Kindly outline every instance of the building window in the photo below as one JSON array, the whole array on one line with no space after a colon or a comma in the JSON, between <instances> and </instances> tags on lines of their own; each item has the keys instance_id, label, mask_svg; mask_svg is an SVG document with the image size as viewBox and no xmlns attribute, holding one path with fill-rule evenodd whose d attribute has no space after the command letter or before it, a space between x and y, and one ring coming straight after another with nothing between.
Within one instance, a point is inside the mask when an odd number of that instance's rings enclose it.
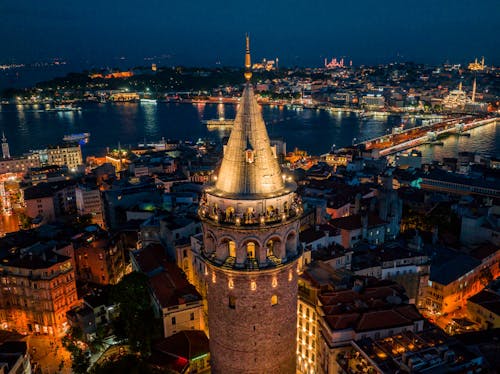
<instances>
[{"instance_id":1,"label":"building window","mask_svg":"<svg viewBox=\"0 0 500 374\"><path fill-rule=\"evenodd\" d=\"M273 306L278 304L278 297L277 295L273 295L271 298L271 305Z\"/></svg>"},{"instance_id":2,"label":"building window","mask_svg":"<svg viewBox=\"0 0 500 374\"><path fill-rule=\"evenodd\" d=\"M234 241L229 241L228 244L228 252L230 257L236 257L236 245Z\"/></svg>"},{"instance_id":3,"label":"building window","mask_svg":"<svg viewBox=\"0 0 500 374\"><path fill-rule=\"evenodd\" d=\"M171 320L172 325L176 325L176 317L172 317Z\"/></svg>"},{"instance_id":4,"label":"building window","mask_svg":"<svg viewBox=\"0 0 500 374\"><path fill-rule=\"evenodd\" d=\"M251 242L250 241L247 245L247 256L250 260L251 259L255 258L255 250L256 246L255 243Z\"/></svg>"},{"instance_id":5,"label":"building window","mask_svg":"<svg viewBox=\"0 0 500 374\"><path fill-rule=\"evenodd\" d=\"M236 308L236 297L232 296L229 296L228 301L229 308L234 309Z\"/></svg>"},{"instance_id":6,"label":"building window","mask_svg":"<svg viewBox=\"0 0 500 374\"><path fill-rule=\"evenodd\" d=\"M192 322L195 318L195 313L193 312L191 313L190 314L190 319Z\"/></svg>"}]
</instances>

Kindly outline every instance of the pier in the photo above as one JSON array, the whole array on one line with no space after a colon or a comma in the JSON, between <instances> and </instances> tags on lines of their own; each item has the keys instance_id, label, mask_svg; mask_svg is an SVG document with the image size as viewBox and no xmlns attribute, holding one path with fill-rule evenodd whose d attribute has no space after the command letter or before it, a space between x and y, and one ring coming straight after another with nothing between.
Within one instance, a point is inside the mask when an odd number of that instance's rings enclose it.
<instances>
[{"instance_id":1,"label":"pier","mask_svg":"<svg viewBox=\"0 0 500 374\"><path fill-rule=\"evenodd\" d=\"M469 116L449 119L437 123L429 124L398 131L385 135L354 144L354 146L364 146L366 150L371 150L378 153L378 156L385 156L419 146L425 144L432 143L438 139L450 134L461 134L478 127L490 124L495 124L500 120L498 117L478 118Z\"/></svg>"}]
</instances>

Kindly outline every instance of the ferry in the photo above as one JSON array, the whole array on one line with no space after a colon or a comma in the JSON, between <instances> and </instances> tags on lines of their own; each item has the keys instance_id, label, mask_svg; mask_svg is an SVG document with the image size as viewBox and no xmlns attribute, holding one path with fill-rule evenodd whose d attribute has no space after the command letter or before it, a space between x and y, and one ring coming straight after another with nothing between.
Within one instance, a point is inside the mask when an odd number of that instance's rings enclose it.
<instances>
[{"instance_id":1,"label":"ferry","mask_svg":"<svg viewBox=\"0 0 500 374\"><path fill-rule=\"evenodd\" d=\"M70 142L87 143L90 136L90 133L86 132L87 133L69 134L63 136L63 141L66 142Z\"/></svg>"},{"instance_id":2,"label":"ferry","mask_svg":"<svg viewBox=\"0 0 500 374\"><path fill-rule=\"evenodd\" d=\"M57 105L52 108L45 109L47 110L45 111L54 112L68 112L81 111L82 109L81 107L77 107L72 105Z\"/></svg>"},{"instance_id":3,"label":"ferry","mask_svg":"<svg viewBox=\"0 0 500 374\"><path fill-rule=\"evenodd\" d=\"M141 104L157 104L157 100L155 99L145 98L141 98L140 101Z\"/></svg>"}]
</instances>

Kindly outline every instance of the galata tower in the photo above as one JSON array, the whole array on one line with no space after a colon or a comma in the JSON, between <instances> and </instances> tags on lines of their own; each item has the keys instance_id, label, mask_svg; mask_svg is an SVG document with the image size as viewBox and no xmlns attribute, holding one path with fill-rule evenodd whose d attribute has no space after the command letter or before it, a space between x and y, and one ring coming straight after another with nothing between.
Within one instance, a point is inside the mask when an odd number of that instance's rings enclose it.
<instances>
[{"instance_id":1,"label":"galata tower","mask_svg":"<svg viewBox=\"0 0 500 374\"><path fill-rule=\"evenodd\" d=\"M256 100L251 82L251 65L248 35L246 41L245 74L246 82L234 123L215 182L205 190L199 212L202 221L204 241L203 257L208 269L208 320L213 373L295 373L296 353L297 296L297 261L301 254L298 245L298 234L302 205L296 193L296 184L281 171L275 149L271 145L259 105Z\"/></svg>"}]
</instances>

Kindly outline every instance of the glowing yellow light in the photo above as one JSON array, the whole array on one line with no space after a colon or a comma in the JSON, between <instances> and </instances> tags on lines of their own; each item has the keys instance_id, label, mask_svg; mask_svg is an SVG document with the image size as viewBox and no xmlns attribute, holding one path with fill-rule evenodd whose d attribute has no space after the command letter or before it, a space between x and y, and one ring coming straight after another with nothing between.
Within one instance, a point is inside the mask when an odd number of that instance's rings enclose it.
<instances>
[{"instance_id":1,"label":"glowing yellow light","mask_svg":"<svg viewBox=\"0 0 500 374\"><path fill-rule=\"evenodd\" d=\"M275 278L274 276L272 282L272 286L273 288L277 287L278 284L276 276Z\"/></svg>"}]
</instances>

